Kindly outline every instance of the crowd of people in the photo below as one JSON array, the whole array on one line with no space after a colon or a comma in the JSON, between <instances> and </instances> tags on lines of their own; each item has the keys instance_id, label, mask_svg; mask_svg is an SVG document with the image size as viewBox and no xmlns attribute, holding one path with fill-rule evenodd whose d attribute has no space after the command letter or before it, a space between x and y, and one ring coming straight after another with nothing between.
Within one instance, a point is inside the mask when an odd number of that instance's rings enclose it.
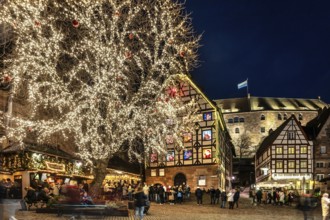
<instances>
[{"instance_id":1,"label":"crowd of people","mask_svg":"<svg viewBox=\"0 0 330 220\"><path fill-rule=\"evenodd\" d=\"M5 178L1 180L0 185L0 199L15 199L20 198L21 192L21 186L17 181L13 181L9 178L5 179Z\"/></svg>"},{"instance_id":2,"label":"crowd of people","mask_svg":"<svg viewBox=\"0 0 330 220\"><path fill-rule=\"evenodd\" d=\"M45 204L49 204L52 201L60 196L67 196L70 200L72 202L84 204L92 204L93 202L90 196L88 196L89 186L85 181L77 186L71 186L67 183L62 182L64 181L59 180L55 182L49 182L46 178L43 182L38 179L34 179L31 183L29 187L25 187L26 192L26 196L24 198L25 202L30 205L36 204L37 202L41 202Z\"/></svg>"}]
</instances>

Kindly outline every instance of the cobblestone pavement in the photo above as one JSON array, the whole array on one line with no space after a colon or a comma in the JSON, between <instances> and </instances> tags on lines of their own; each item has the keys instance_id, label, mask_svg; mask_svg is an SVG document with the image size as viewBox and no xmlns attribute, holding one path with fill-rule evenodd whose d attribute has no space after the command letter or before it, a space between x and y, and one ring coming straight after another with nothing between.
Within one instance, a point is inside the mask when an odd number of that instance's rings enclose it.
<instances>
[{"instance_id":1,"label":"cobblestone pavement","mask_svg":"<svg viewBox=\"0 0 330 220\"><path fill-rule=\"evenodd\" d=\"M209 203L208 194L203 197L205 201L203 205L198 206L194 200L185 202L181 204L172 205L168 204L160 205L155 203L151 203L151 207L148 215L145 216L144 220L177 220L208 220L219 219L252 220L296 220L304 219L302 212L292 206L280 206L266 205L252 206L249 199L244 197L240 199L239 207L232 210L228 209L228 203L226 209L219 208L219 205L210 205ZM70 216L57 217L55 214L40 214L33 211L16 211L15 218L18 220L60 220L77 219ZM121 220L134 219L133 212L131 209L128 217L107 217L102 219L109 220ZM310 213L313 220L322 220L320 207L317 207L314 211ZM79 219L100 219L100 217L87 216L86 217L82 217ZM9 218L1 218L0 214L0 220L6 220Z\"/></svg>"}]
</instances>

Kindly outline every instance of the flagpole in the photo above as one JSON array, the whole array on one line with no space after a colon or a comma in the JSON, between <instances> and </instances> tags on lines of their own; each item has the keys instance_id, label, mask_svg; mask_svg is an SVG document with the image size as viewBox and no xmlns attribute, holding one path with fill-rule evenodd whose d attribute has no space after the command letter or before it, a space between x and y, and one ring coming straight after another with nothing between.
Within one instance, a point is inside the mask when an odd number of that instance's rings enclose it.
<instances>
[{"instance_id":1,"label":"flagpole","mask_svg":"<svg viewBox=\"0 0 330 220\"><path fill-rule=\"evenodd\" d=\"M247 97L249 95L248 86L248 77L246 81L247 81Z\"/></svg>"}]
</instances>

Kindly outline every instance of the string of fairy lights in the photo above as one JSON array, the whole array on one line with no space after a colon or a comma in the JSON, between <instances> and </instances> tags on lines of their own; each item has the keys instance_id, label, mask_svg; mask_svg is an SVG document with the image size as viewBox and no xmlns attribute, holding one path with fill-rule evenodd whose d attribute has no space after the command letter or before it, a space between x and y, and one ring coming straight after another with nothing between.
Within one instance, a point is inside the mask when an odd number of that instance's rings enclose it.
<instances>
[{"instance_id":1,"label":"string of fairy lights","mask_svg":"<svg viewBox=\"0 0 330 220\"><path fill-rule=\"evenodd\" d=\"M56 144L73 150L75 145L81 158L87 161L106 159L121 149L123 143L129 143L129 156L141 159L133 144L137 137L145 142L145 152L155 151L159 152L164 151L166 134L171 134L181 147L181 133L191 127L196 106L194 100L184 103L179 95L169 96L167 89L176 86L179 79L177 73L187 74L196 63L199 37L195 37L188 17L182 11L182 5L171 0L154 1L108 0L91 1L53 0L14 0L0 6L1 14L0 23L10 25L15 34L13 40L16 48L5 62L5 68L0 71L10 77L13 110L6 112L7 121L0 125L6 128L6 138L14 142L22 143L29 138L42 143ZM165 121L169 118L174 122L170 125Z\"/></svg>"}]
</instances>

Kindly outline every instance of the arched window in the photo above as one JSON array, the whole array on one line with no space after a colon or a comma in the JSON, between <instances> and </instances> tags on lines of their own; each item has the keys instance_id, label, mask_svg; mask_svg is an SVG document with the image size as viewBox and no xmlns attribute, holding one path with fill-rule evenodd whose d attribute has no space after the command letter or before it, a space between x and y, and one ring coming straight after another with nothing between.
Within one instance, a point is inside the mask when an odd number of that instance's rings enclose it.
<instances>
[{"instance_id":1,"label":"arched window","mask_svg":"<svg viewBox=\"0 0 330 220\"><path fill-rule=\"evenodd\" d=\"M238 133L236 134L240 133L239 128L235 128L235 133Z\"/></svg>"},{"instance_id":2,"label":"arched window","mask_svg":"<svg viewBox=\"0 0 330 220\"><path fill-rule=\"evenodd\" d=\"M283 119L286 120L287 120L287 114L285 112Z\"/></svg>"},{"instance_id":3,"label":"arched window","mask_svg":"<svg viewBox=\"0 0 330 220\"><path fill-rule=\"evenodd\" d=\"M238 123L239 121L239 117L234 117L234 123Z\"/></svg>"},{"instance_id":4,"label":"arched window","mask_svg":"<svg viewBox=\"0 0 330 220\"><path fill-rule=\"evenodd\" d=\"M303 120L303 116L300 112L299 114L299 118L298 116L299 120Z\"/></svg>"},{"instance_id":5,"label":"arched window","mask_svg":"<svg viewBox=\"0 0 330 220\"><path fill-rule=\"evenodd\" d=\"M229 118L228 121L228 123L233 123L233 119L231 118Z\"/></svg>"},{"instance_id":6,"label":"arched window","mask_svg":"<svg viewBox=\"0 0 330 220\"><path fill-rule=\"evenodd\" d=\"M278 114L278 120L282 120L282 115L280 114Z\"/></svg>"},{"instance_id":7,"label":"arched window","mask_svg":"<svg viewBox=\"0 0 330 220\"><path fill-rule=\"evenodd\" d=\"M239 121L240 122L244 122L246 120L244 118L240 118Z\"/></svg>"},{"instance_id":8,"label":"arched window","mask_svg":"<svg viewBox=\"0 0 330 220\"><path fill-rule=\"evenodd\" d=\"M265 115L262 114L260 118L260 120L265 120Z\"/></svg>"}]
</instances>

